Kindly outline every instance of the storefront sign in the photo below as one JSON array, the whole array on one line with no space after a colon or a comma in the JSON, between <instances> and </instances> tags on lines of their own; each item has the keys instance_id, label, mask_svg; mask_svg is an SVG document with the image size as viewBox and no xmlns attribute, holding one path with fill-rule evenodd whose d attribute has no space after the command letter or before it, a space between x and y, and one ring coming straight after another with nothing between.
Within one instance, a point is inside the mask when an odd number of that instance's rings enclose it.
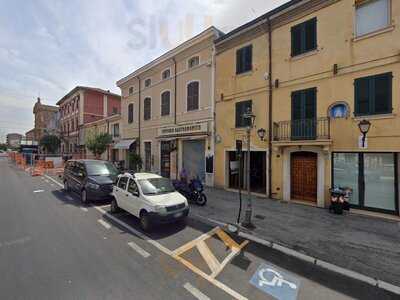
<instances>
[{"instance_id":1,"label":"storefront sign","mask_svg":"<svg viewBox=\"0 0 400 300\"><path fill-rule=\"evenodd\" d=\"M208 124L206 123L194 123L196 124L191 124L178 126L158 128L158 136L162 137L169 136L181 136L195 134L204 133L204 134L208 133Z\"/></svg>"}]
</instances>

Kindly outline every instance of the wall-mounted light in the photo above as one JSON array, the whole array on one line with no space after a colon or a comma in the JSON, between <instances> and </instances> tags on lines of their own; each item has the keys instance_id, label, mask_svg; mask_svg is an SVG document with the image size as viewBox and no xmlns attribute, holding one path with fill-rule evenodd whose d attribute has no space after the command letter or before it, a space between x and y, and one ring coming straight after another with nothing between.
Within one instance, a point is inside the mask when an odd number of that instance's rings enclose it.
<instances>
[{"instance_id":1,"label":"wall-mounted light","mask_svg":"<svg viewBox=\"0 0 400 300\"><path fill-rule=\"evenodd\" d=\"M266 130L263 128L261 128L257 130L257 134L261 141L264 141L266 133Z\"/></svg>"},{"instance_id":2,"label":"wall-mounted light","mask_svg":"<svg viewBox=\"0 0 400 300\"><path fill-rule=\"evenodd\" d=\"M358 124L359 129L362 134L362 148L366 147L365 146L365 144L366 136L370 129L371 125L371 123L367 120L363 119L365 120L360 121Z\"/></svg>"}]
</instances>

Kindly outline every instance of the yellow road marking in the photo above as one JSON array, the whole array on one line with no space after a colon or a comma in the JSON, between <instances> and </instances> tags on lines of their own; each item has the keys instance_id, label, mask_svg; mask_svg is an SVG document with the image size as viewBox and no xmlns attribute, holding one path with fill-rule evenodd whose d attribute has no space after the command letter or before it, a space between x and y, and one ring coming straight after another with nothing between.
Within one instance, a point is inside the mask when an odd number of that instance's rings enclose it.
<instances>
[{"instance_id":1,"label":"yellow road marking","mask_svg":"<svg viewBox=\"0 0 400 300\"><path fill-rule=\"evenodd\" d=\"M175 253L173 254L180 255L187 251L195 246L198 242L203 241L209 238L216 233L219 229L219 227L216 227L210 231L187 243L172 252Z\"/></svg>"},{"instance_id":2,"label":"yellow road marking","mask_svg":"<svg viewBox=\"0 0 400 300\"><path fill-rule=\"evenodd\" d=\"M211 251L204 241L199 241L196 246L204 260L205 260L210 269L212 273L216 272L220 267L220 263Z\"/></svg>"}]
</instances>

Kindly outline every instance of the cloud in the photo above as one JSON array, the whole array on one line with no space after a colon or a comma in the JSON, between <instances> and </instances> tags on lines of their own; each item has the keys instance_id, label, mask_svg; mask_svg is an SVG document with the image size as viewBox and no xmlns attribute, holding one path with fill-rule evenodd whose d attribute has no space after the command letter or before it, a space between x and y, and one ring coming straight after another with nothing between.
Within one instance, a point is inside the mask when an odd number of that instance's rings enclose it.
<instances>
[{"instance_id":1,"label":"cloud","mask_svg":"<svg viewBox=\"0 0 400 300\"><path fill-rule=\"evenodd\" d=\"M33 125L32 107L39 93L46 104L53 104L76 85L96 86L119 93L119 89L115 86L115 82L136 69L187 39L202 31L212 23L224 31L228 31L264 13L268 10L284 2L284 0L269 1L261 0L195 0L189 1L167 0L104 0L82 1L77 0L63 1L43 0L31 1L16 0L3 2L0 12L0 77L0 120L4 127L11 127L20 132L28 131Z\"/></svg>"}]
</instances>

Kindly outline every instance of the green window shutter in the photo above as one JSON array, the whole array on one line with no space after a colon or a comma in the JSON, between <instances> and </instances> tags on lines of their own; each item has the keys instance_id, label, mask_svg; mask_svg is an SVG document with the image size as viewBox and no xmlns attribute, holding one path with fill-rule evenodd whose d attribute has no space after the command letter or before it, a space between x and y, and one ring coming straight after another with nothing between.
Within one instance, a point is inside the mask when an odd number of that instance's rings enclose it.
<instances>
[{"instance_id":1,"label":"green window shutter","mask_svg":"<svg viewBox=\"0 0 400 300\"><path fill-rule=\"evenodd\" d=\"M381 75L375 76L373 80L373 99L372 104L374 113L377 114L392 113L392 73L387 73Z\"/></svg>"},{"instance_id":2,"label":"green window shutter","mask_svg":"<svg viewBox=\"0 0 400 300\"><path fill-rule=\"evenodd\" d=\"M242 54L242 49L240 49L236 51L236 74L240 74L242 71L242 57L241 52Z\"/></svg>"},{"instance_id":3,"label":"green window shutter","mask_svg":"<svg viewBox=\"0 0 400 300\"><path fill-rule=\"evenodd\" d=\"M305 51L308 51L313 50L317 48L317 18L314 18L304 23L305 39Z\"/></svg>"},{"instance_id":4,"label":"green window shutter","mask_svg":"<svg viewBox=\"0 0 400 300\"><path fill-rule=\"evenodd\" d=\"M305 98L305 109L304 118L307 119L315 119L316 117L316 88L312 88L305 91L304 90Z\"/></svg>"},{"instance_id":5,"label":"green window shutter","mask_svg":"<svg viewBox=\"0 0 400 300\"><path fill-rule=\"evenodd\" d=\"M355 88L355 115L366 115L370 114L370 100L371 102L370 95L371 95L370 90L370 78L360 78L355 80L354 84Z\"/></svg>"},{"instance_id":6,"label":"green window shutter","mask_svg":"<svg viewBox=\"0 0 400 300\"><path fill-rule=\"evenodd\" d=\"M245 52L244 59L244 71L246 72L251 70L252 68L252 45L250 45L246 47L244 51Z\"/></svg>"},{"instance_id":7,"label":"green window shutter","mask_svg":"<svg viewBox=\"0 0 400 300\"><path fill-rule=\"evenodd\" d=\"M291 28L292 51L291 56L295 56L301 54L302 50L301 48L302 40L302 23Z\"/></svg>"},{"instance_id":8,"label":"green window shutter","mask_svg":"<svg viewBox=\"0 0 400 300\"><path fill-rule=\"evenodd\" d=\"M292 120L298 120L303 119L302 100L302 91L295 91L297 92L292 92Z\"/></svg>"}]
</instances>

